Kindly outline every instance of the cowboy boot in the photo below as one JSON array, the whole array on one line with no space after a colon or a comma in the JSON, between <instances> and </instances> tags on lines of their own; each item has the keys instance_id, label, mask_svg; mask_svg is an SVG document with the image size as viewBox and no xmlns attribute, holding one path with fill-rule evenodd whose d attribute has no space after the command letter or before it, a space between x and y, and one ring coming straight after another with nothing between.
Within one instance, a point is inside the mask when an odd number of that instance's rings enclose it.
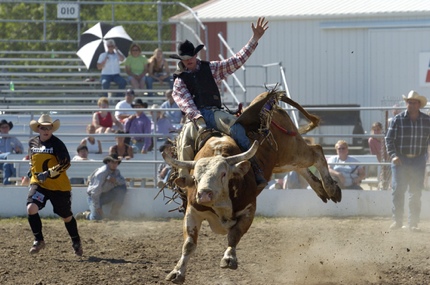
<instances>
[{"instance_id":1,"label":"cowboy boot","mask_svg":"<svg viewBox=\"0 0 430 285\"><path fill-rule=\"evenodd\" d=\"M181 149L181 153L179 153L180 150L178 149L178 158L179 160L188 161L192 161L194 158L194 152L191 146L183 146ZM190 174L189 170L187 169L180 168L179 170L178 168L178 178L184 178L185 180L185 184L190 187L193 183L193 179Z\"/></svg>"},{"instance_id":2,"label":"cowboy boot","mask_svg":"<svg viewBox=\"0 0 430 285\"><path fill-rule=\"evenodd\" d=\"M259 166L257 160L254 155L250 160L252 168L254 172L257 188L259 191L263 190L268 184L267 180L264 178L263 173L263 172Z\"/></svg>"}]
</instances>

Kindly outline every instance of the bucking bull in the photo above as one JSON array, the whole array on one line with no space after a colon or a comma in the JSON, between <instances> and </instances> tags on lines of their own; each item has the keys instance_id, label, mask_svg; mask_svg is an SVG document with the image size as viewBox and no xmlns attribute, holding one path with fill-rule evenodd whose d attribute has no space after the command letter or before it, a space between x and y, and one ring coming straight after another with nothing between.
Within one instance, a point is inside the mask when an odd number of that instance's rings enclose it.
<instances>
[{"instance_id":1,"label":"bucking bull","mask_svg":"<svg viewBox=\"0 0 430 285\"><path fill-rule=\"evenodd\" d=\"M282 173L294 170L304 177L315 192L325 202L331 200L336 203L341 201L341 190L330 176L321 145L308 145L300 135L309 131L318 126L319 118L308 113L297 103L286 96L285 92L272 90L256 97L242 115L238 118L244 126L249 137L260 137L261 144L256 140L248 151L242 153L233 139L229 136L211 137L197 153L194 161L181 161L174 159L167 153L162 154L167 163L176 168L189 168L194 178L194 186L185 185L185 179L177 178L174 182L185 191L187 203L183 227L184 242L182 248L182 256L172 271L166 276L166 280L181 284L185 279L187 263L196 248L199 231L202 223L206 219L213 233L228 235L228 246L220 262L221 268L237 269L238 263L236 252L236 247L242 237L248 230L252 224L256 209L256 198L261 193L257 189L253 171L248 160L255 155L264 173L265 180L270 181L272 173ZM299 130L295 126L286 111L278 106L280 100L298 109L311 122ZM318 169L321 179L307 169L314 165Z\"/></svg>"}]
</instances>

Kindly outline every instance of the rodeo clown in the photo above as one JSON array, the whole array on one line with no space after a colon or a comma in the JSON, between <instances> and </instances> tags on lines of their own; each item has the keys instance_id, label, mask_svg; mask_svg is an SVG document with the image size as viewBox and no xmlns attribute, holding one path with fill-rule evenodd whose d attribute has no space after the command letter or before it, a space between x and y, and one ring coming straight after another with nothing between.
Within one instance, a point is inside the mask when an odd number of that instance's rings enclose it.
<instances>
[{"instance_id":1,"label":"rodeo clown","mask_svg":"<svg viewBox=\"0 0 430 285\"><path fill-rule=\"evenodd\" d=\"M71 210L71 185L67 176L66 171L70 166L70 158L69 153L64 143L57 137L52 134L60 127L60 122L57 118L54 122L49 115L43 114L37 121L33 120L30 123L31 130L40 134L30 139L29 144L29 153L31 177L27 203L27 211L29 223L34 236L34 243L30 250L30 254L36 254L45 247L44 237L42 231L42 222L38 212L45 207L47 201L50 200L53 207L53 212L61 217L71 238L74 252L77 256L82 256L83 251L76 221Z\"/></svg>"},{"instance_id":2,"label":"rodeo clown","mask_svg":"<svg viewBox=\"0 0 430 285\"><path fill-rule=\"evenodd\" d=\"M257 21L256 27L252 22L252 27L253 35L246 45L237 53L226 60L218 61L202 61L197 58L197 53L205 46L201 45L195 47L190 41L186 40L178 45L178 54L169 57L180 60L175 71L174 76L173 98L181 110L191 121L184 125L184 129L178 137L177 144L177 154L179 160L193 160L195 154L194 143L199 134L203 133L206 128L212 128L225 133L229 133L236 142L243 152L248 150L251 145L242 125L238 123L235 123L236 117L222 109L220 92L217 84L241 67L256 49L259 40L268 28L268 23L265 19L260 17ZM256 177L256 181L258 189L263 189L267 183L258 164L257 159L254 157L250 160ZM188 186L192 183L191 177L187 169L179 169L179 177L185 178ZM227 130L225 125L231 126Z\"/></svg>"}]
</instances>

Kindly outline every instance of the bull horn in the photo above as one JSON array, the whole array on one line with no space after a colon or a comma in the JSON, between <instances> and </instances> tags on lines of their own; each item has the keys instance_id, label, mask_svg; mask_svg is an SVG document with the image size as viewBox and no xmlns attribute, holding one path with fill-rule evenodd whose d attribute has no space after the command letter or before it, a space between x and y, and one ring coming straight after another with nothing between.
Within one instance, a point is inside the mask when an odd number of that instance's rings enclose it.
<instances>
[{"instance_id":1,"label":"bull horn","mask_svg":"<svg viewBox=\"0 0 430 285\"><path fill-rule=\"evenodd\" d=\"M226 162L230 165L232 165L245 160L248 160L254 156L257 151L259 146L259 142L258 141L254 141L254 142L250 149L245 152L232 156L226 158Z\"/></svg>"},{"instance_id":2,"label":"bull horn","mask_svg":"<svg viewBox=\"0 0 430 285\"><path fill-rule=\"evenodd\" d=\"M163 158L166 162L166 163L177 168L180 168L193 169L195 164L195 161L183 161L177 160L171 157L170 154L163 152L162 153Z\"/></svg>"}]
</instances>

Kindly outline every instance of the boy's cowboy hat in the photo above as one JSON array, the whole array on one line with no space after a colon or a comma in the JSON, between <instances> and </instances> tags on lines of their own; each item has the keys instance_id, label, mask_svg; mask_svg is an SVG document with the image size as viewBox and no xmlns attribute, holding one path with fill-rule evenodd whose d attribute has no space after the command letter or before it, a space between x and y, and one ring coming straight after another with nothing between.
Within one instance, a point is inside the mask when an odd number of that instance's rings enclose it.
<instances>
[{"instance_id":1,"label":"boy's cowboy hat","mask_svg":"<svg viewBox=\"0 0 430 285\"><path fill-rule=\"evenodd\" d=\"M115 161L113 162L117 161L119 166L120 162L121 164L121 159L119 159L117 154L112 154L107 156L103 159L103 163L106 164L111 161Z\"/></svg>"},{"instance_id":2,"label":"boy's cowboy hat","mask_svg":"<svg viewBox=\"0 0 430 285\"><path fill-rule=\"evenodd\" d=\"M178 48L178 54L170 55L170 58L182 60L186 60L191 58L195 56L204 46L205 45L198 45L196 48L190 41L186 40L183 42L179 43Z\"/></svg>"},{"instance_id":3,"label":"boy's cowboy hat","mask_svg":"<svg viewBox=\"0 0 430 285\"><path fill-rule=\"evenodd\" d=\"M13 128L13 124L10 120L8 123L5 119L2 119L0 122L0 126L6 124L8 125L10 130Z\"/></svg>"},{"instance_id":4,"label":"boy's cowboy hat","mask_svg":"<svg viewBox=\"0 0 430 285\"><path fill-rule=\"evenodd\" d=\"M42 114L40 118L37 121L35 120L30 121L30 128L35 132L39 132L38 127L42 125L43 126L52 126L52 132L55 132L60 126L60 122L57 118L54 122L52 119L48 114Z\"/></svg>"},{"instance_id":5,"label":"boy's cowboy hat","mask_svg":"<svg viewBox=\"0 0 430 285\"><path fill-rule=\"evenodd\" d=\"M419 95L416 91L412 90L408 93L408 96L402 95L404 101L407 102L407 101L413 99L411 100L416 100L420 101L420 108L422 108L426 106L427 102L427 98L424 96Z\"/></svg>"}]
</instances>

